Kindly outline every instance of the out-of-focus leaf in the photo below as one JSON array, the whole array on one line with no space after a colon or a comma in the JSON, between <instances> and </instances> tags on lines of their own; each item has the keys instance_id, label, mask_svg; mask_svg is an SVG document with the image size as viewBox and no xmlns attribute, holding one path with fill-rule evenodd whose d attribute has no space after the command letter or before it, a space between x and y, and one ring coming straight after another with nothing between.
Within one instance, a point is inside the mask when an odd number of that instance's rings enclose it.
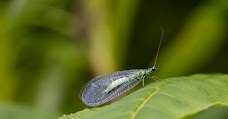
<instances>
[{"instance_id":1,"label":"out-of-focus leaf","mask_svg":"<svg viewBox=\"0 0 228 119\"><path fill-rule=\"evenodd\" d=\"M131 28L132 24L134 20L134 14L137 9L138 1L124 0L126 1L115 1L115 3L113 6L113 1L88 1L84 2L84 11L88 14L90 15L88 20L90 24L89 23L87 27L89 27L88 31L88 39L90 40L89 45L90 56L89 59L92 63L91 63L95 73L97 74L101 74L102 73L116 70L123 66L124 58L127 49L126 44L129 42L127 41ZM84 22L83 20L82 23Z\"/></svg>"},{"instance_id":2,"label":"out-of-focus leaf","mask_svg":"<svg viewBox=\"0 0 228 119\"><path fill-rule=\"evenodd\" d=\"M3 119L55 119L57 116L57 114L53 114L51 113L38 110L32 109L28 107L20 105L4 104L0 104L0 118Z\"/></svg>"},{"instance_id":3,"label":"out-of-focus leaf","mask_svg":"<svg viewBox=\"0 0 228 119\"><path fill-rule=\"evenodd\" d=\"M14 94L15 84L11 70L12 62L12 50L11 43L8 37L7 36L8 28L9 24L8 24L6 19L5 16L6 7L6 3L2 2L0 4L0 27L1 25L0 32L0 68L0 100L11 100Z\"/></svg>"},{"instance_id":4,"label":"out-of-focus leaf","mask_svg":"<svg viewBox=\"0 0 228 119\"><path fill-rule=\"evenodd\" d=\"M162 49L162 50L166 51L159 58L158 64L160 69L162 69L162 76L165 77L176 76L188 74L193 73L198 68L202 67L210 61L215 55L221 46L225 41L225 36L226 32L225 27L227 25L227 21L224 14L224 8L221 6L219 9L216 5L218 4L208 4L204 4L198 7L188 18L186 23L179 34L173 42L167 47Z\"/></svg>"}]
</instances>

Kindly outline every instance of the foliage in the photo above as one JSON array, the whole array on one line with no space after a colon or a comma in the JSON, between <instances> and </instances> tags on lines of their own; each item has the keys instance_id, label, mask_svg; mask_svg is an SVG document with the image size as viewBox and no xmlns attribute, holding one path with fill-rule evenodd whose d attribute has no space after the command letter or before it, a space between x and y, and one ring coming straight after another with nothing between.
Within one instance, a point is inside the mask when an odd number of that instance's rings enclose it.
<instances>
[{"instance_id":1,"label":"foliage","mask_svg":"<svg viewBox=\"0 0 228 119\"><path fill-rule=\"evenodd\" d=\"M50 113L39 110L36 110L32 108L30 108L26 106L14 104L0 104L0 118L3 119L56 119L57 117L57 115L53 113Z\"/></svg>"},{"instance_id":2,"label":"foliage","mask_svg":"<svg viewBox=\"0 0 228 119\"><path fill-rule=\"evenodd\" d=\"M158 119L176 119L189 118L196 114L213 106L224 106L228 107L228 75L195 75L187 77L170 78L163 80L159 82L152 83L141 89L125 97L119 101L112 104L101 107L89 109L84 110L71 115L65 115L59 119L92 119L95 117L101 119L110 119L114 118L125 119L127 118L132 119L149 119L153 118ZM228 110L226 107L226 111ZM225 116L228 117L228 115Z\"/></svg>"}]
</instances>

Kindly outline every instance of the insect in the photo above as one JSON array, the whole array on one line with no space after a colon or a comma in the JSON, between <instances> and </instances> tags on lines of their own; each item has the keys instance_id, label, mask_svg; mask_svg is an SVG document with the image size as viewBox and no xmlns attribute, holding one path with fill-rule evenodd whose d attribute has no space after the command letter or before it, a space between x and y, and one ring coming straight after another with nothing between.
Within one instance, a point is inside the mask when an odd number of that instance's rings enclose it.
<instances>
[{"instance_id":1,"label":"insect","mask_svg":"<svg viewBox=\"0 0 228 119\"><path fill-rule=\"evenodd\" d=\"M120 71L110 73L101 75L94 78L85 84L85 85L81 91L80 97L85 105L92 107L99 106L111 100L128 91L138 84L141 81L143 81L143 87L144 85L144 78L147 76L149 76L149 74L158 70L155 65L162 41L163 37L163 30L161 27L162 33L162 34L161 38L157 52L155 59L154 65L152 68L144 69L136 69Z\"/></svg>"}]
</instances>

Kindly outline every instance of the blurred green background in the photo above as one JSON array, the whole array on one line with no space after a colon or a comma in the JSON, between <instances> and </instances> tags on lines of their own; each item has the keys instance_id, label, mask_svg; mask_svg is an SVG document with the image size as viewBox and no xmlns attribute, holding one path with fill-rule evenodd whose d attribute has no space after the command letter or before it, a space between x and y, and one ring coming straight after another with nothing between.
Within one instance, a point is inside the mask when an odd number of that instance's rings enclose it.
<instances>
[{"instance_id":1,"label":"blurred green background","mask_svg":"<svg viewBox=\"0 0 228 119\"><path fill-rule=\"evenodd\" d=\"M6 114L5 118L12 118L13 112L22 112L21 118L25 118L24 115L29 115L26 111L48 113L48 116L58 117L64 114L74 113L85 108L78 96L81 89L87 81L98 75L119 70L143 68L147 68L153 66L154 59L161 36L161 32L160 25L164 30L164 37L157 63L160 72L153 74L162 79L162 78L187 75L198 73L228 73L228 57L227 53L228 49L228 0L162 0L158 1L142 0L32 0L0 0L0 116ZM147 84L153 80L146 80Z\"/></svg>"}]
</instances>

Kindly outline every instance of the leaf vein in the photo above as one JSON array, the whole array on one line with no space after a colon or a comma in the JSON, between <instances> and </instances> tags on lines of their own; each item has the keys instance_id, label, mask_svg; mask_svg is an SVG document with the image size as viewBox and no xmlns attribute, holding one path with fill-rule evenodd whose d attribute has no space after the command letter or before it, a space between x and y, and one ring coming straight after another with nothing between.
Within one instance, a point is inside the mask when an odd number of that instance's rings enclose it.
<instances>
[{"instance_id":1,"label":"leaf vein","mask_svg":"<svg viewBox=\"0 0 228 119\"><path fill-rule=\"evenodd\" d=\"M135 117L142 108L152 96L153 96L161 89L159 88L158 88L150 94L140 105L132 115L130 118L130 119L134 119Z\"/></svg>"}]
</instances>

